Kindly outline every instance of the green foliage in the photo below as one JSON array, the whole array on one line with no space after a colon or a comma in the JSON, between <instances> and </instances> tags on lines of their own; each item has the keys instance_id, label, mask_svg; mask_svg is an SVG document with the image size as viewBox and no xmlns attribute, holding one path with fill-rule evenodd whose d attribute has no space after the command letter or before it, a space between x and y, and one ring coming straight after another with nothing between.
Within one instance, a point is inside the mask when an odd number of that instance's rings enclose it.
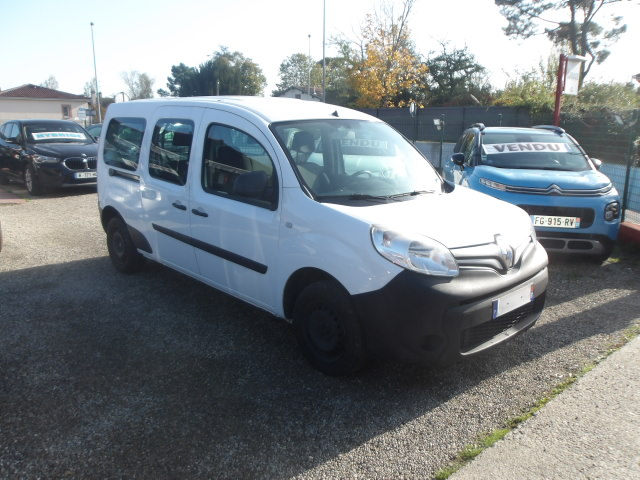
<instances>
[{"instance_id":1,"label":"green foliage","mask_svg":"<svg viewBox=\"0 0 640 480\"><path fill-rule=\"evenodd\" d=\"M447 51L447 44L443 42L441 53L431 58L427 62L430 83L427 103L431 106L461 106L476 103L485 104L491 102L491 88L486 73L486 69L476 62L474 55L469 52L467 47L451 51Z\"/></svg>"},{"instance_id":2,"label":"green foliage","mask_svg":"<svg viewBox=\"0 0 640 480\"><path fill-rule=\"evenodd\" d=\"M211 59L197 67L189 67L181 63L176 66L172 66L172 76L167 79L168 92L164 90L157 91L162 96L180 96L178 97L221 95L260 95L266 85L266 80L259 66L239 52L231 52L225 47L221 47L220 51L216 52Z\"/></svg>"},{"instance_id":3,"label":"green foliage","mask_svg":"<svg viewBox=\"0 0 640 480\"><path fill-rule=\"evenodd\" d=\"M521 73L516 77L509 79L503 91L499 93L494 103L495 105L506 106L520 106L529 107L534 115L553 112L555 104L556 74L558 66L558 60L555 60L550 57L546 64L540 63L538 67L527 72Z\"/></svg>"},{"instance_id":4,"label":"green foliage","mask_svg":"<svg viewBox=\"0 0 640 480\"><path fill-rule=\"evenodd\" d=\"M576 97L565 96L563 103L563 110L568 111L593 111L607 109L614 111L620 111L631 110L640 108L640 91L635 88L633 84L629 83L618 83L614 82L603 84L593 82L589 82L583 86Z\"/></svg>"},{"instance_id":5,"label":"green foliage","mask_svg":"<svg viewBox=\"0 0 640 480\"><path fill-rule=\"evenodd\" d=\"M306 91L308 88L312 92L321 89L322 83L322 66L314 61L310 56L301 53L297 53L290 56L281 63L279 73L280 81L277 85L277 90L273 91L272 96L278 96L284 93L288 88L295 87L302 88Z\"/></svg>"}]
</instances>

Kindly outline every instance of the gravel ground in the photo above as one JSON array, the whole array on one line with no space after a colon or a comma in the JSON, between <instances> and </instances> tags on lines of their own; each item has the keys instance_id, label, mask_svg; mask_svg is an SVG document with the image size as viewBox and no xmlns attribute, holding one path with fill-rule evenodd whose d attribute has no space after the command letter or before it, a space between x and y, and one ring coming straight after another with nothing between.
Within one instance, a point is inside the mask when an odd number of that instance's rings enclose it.
<instances>
[{"instance_id":1,"label":"gravel ground","mask_svg":"<svg viewBox=\"0 0 640 480\"><path fill-rule=\"evenodd\" d=\"M599 265L584 261L552 259L547 307L535 328L489 353L445 369L429 369L387 361L377 362L356 378L340 379L326 377L310 368L299 353L289 324L159 265L148 263L143 272L132 276L117 274L106 255L105 236L99 224L95 189L77 189L15 205L0 205L4 245L0 258L0 478L288 478L311 479L336 478L430 478L478 435L501 426L506 419L520 414L564 379L576 373L621 340L624 329L640 325L640 254L626 252L620 260Z\"/></svg>"}]
</instances>

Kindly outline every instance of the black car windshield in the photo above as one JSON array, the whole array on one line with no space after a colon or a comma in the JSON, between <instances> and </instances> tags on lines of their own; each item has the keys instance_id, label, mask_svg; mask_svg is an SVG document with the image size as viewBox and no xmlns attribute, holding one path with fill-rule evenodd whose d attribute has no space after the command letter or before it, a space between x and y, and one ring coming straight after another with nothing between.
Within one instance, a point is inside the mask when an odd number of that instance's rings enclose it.
<instances>
[{"instance_id":1,"label":"black car windshield","mask_svg":"<svg viewBox=\"0 0 640 480\"><path fill-rule=\"evenodd\" d=\"M554 133L518 131L520 132L487 132L482 135L481 164L502 168L580 171L587 170L591 168L586 157L579 147L567 135L560 136Z\"/></svg>"},{"instance_id":2,"label":"black car windshield","mask_svg":"<svg viewBox=\"0 0 640 480\"><path fill-rule=\"evenodd\" d=\"M70 122L44 122L40 123L31 123L24 125L24 134L27 142L39 144L44 143L77 143L86 144L94 142L80 126Z\"/></svg>"},{"instance_id":3,"label":"black car windshield","mask_svg":"<svg viewBox=\"0 0 640 480\"><path fill-rule=\"evenodd\" d=\"M338 201L342 199L374 201L409 199L418 195L442 191L441 179L430 164L402 135L385 123L361 120L332 119L278 123L273 125L273 130L288 154L301 179L317 200L324 201Z\"/></svg>"}]
</instances>

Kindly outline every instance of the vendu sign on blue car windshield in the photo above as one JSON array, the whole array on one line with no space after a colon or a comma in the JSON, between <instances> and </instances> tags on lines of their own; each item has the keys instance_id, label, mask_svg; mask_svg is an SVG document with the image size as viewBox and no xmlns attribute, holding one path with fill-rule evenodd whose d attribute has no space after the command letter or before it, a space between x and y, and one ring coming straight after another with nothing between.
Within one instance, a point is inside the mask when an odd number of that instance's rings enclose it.
<instances>
[{"instance_id":1,"label":"vendu sign on blue car windshield","mask_svg":"<svg viewBox=\"0 0 640 480\"><path fill-rule=\"evenodd\" d=\"M538 152L542 153L555 152L571 152L570 146L565 143L546 143L532 142L530 143L513 143L491 144L483 144L483 149L486 154L497 154L519 152Z\"/></svg>"}]
</instances>

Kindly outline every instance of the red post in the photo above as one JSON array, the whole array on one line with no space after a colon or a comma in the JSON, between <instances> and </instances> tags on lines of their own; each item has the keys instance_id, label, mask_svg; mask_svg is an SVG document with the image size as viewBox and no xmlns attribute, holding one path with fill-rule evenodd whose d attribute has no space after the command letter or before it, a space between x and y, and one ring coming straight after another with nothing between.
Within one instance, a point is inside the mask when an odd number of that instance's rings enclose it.
<instances>
[{"instance_id":1,"label":"red post","mask_svg":"<svg viewBox=\"0 0 640 480\"><path fill-rule=\"evenodd\" d=\"M554 114L553 124L556 126L560 126L560 110L562 93L564 89L566 70L567 59L566 55L562 54L561 53L560 57L558 69L556 91Z\"/></svg>"}]
</instances>

